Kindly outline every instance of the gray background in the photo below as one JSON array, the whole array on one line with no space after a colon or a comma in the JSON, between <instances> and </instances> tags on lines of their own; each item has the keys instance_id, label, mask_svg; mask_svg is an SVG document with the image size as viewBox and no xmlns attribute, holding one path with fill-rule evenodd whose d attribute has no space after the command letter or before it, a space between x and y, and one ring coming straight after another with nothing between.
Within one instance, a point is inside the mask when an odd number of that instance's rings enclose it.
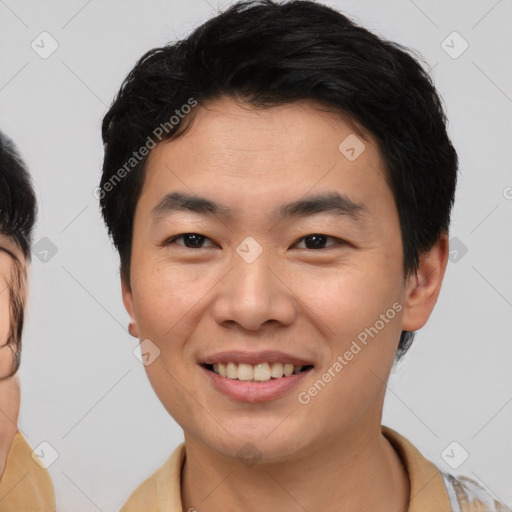
<instances>
[{"instance_id":1,"label":"gray background","mask_svg":"<svg viewBox=\"0 0 512 512\"><path fill-rule=\"evenodd\" d=\"M165 461L183 434L155 397L141 365L132 352L138 343L126 333L128 319L121 300L117 255L109 243L93 192L98 183L102 158L100 121L124 77L144 51L184 35L231 1L214 4L214 0L88 1L46 1L0 0L0 128L15 140L28 163L36 185L40 211L34 242L46 237L56 246L56 254L40 252L47 240L34 253L31 294L21 368L22 400L19 427L33 448L47 440L59 454L49 469L55 483L59 511L117 511L132 490ZM452 226L452 248L457 250L450 261L437 307L402 364L393 372L382 422L402 433L440 468L481 480L502 500L512 505L512 447L510 436L512 422L511 333L512 324L511 249L512 176L510 170L510 149L512 138L511 1L333 1L324 2L343 11L375 32L420 51L432 68L431 73L447 106L450 134L459 154L461 171ZM451 470L440 454L454 440L469 453L469 458L456 470ZM59 48L45 60L30 45L45 30L58 42ZM440 45L455 30L470 44L463 54L454 59ZM451 37L445 43L452 54L462 49L463 40Z\"/></svg>"}]
</instances>

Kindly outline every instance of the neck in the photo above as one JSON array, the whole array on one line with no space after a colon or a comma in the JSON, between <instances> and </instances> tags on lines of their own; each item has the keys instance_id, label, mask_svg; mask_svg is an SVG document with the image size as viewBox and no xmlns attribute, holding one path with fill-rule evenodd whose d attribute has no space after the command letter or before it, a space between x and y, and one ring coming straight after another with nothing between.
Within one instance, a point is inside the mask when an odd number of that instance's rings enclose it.
<instances>
[{"instance_id":1,"label":"neck","mask_svg":"<svg viewBox=\"0 0 512 512\"><path fill-rule=\"evenodd\" d=\"M243 510L247 512L258 512L262 510L305 510L309 512L327 510L353 510L379 512L404 512L408 510L410 483L406 472L399 457L389 442L382 434L380 423L364 428L357 425L342 436L337 433L335 438L325 438L305 456L284 462L274 463L257 462L253 467L244 466L239 460L225 457L212 450L195 438L185 435L187 453L182 476L182 496L183 510L218 512L228 510Z\"/></svg>"}]
</instances>

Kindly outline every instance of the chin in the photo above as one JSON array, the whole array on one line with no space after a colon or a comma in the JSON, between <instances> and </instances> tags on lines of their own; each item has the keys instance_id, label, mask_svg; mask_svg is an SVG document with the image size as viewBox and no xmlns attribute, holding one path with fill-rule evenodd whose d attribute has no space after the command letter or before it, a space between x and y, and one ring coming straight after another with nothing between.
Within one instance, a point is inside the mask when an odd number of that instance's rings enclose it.
<instances>
[{"instance_id":1,"label":"chin","mask_svg":"<svg viewBox=\"0 0 512 512\"><path fill-rule=\"evenodd\" d=\"M307 442L301 434L294 435L293 430L289 427L280 431L276 422L270 429L266 423L264 428L258 429L254 425L250 428L240 429L232 425L231 431L237 433L231 436L224 431L218 433L218 436L205 438L203 434L200 439L211 450L227 458L238 459L242 462L248 461L248 466L256 462L263 463L275 463L290 460L297 457L299 451L306 447Z\"/></svg>"}]
</instances>

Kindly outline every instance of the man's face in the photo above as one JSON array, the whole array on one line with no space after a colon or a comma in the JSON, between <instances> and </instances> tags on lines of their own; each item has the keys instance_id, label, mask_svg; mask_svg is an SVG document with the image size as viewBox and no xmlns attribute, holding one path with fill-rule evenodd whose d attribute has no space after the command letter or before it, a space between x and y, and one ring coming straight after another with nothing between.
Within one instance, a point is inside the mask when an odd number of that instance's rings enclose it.
<instances>
[{"instance_id":1,"label":"man's face","mask_svg":"<svg viewBox=\"0 0 512 512\"><path fill-rule=\"evenodd\" d=\"M158 145L150 155L145 183L135 212L131 270L131 289L123 282L123 299L135 325L133 333L145 342L148 378L162 403L184 430L186 435L231 458L249 441L266 457L283 458L307 453L348 433L379 424L384 391L404 323L406 288L402 272L403 256L399 220L393 196L384 178L383 163L373 138L358 138L365 148L354 143L355 131L336 114L319 111L312 104L300 103L260 110L224 98L211 103L208 109L197 107L191 129L182 138ZM281 205L337 193L357 205L320 212L288 208L288 215L279 216ZM229 210L231 215L177 208L175 202L163 199L173 192L207 199ZM214 373L207 363L218 361L222 363L246 363L226 369L243 380L235 380ZM267 380L269 368L279 376L286 368L278 363L302 363L308 371ZM256 376L264 381L243 381Z\"/></svg>"},{"instance_id":2,"label":"man's face","mask_svg":"<svg viewBox=\"0 0 512 512\"><path fill-rule=\"evenodd\" d=\"M10 297L9 288L11 284L12 273L15 263L11 254L15 256L21 261L24 259L21 251L12 240L0 234L0 376L4 376L9 373L13 360L13 354L11 349L5 345L9 337L11 319L10 304Z\"/></svg>"}]
</instances>

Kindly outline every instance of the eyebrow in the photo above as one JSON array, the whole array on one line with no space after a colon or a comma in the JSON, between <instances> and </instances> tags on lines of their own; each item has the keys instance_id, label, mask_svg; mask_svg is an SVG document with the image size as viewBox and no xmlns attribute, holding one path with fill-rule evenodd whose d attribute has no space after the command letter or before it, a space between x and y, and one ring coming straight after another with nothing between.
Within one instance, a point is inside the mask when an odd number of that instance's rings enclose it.
<instances>
[{"instance_id":1,"label":"eyebrow","mask_svg":"<svg viewBox=\"0 0 512 512\"><path fill-rule=\"evenodd\" d=\"M297 217L302 218L319 214L329 214L339 216L347 216L356 221L367 215L368 211L364 204L350 199L347 195L336 192L332 192L308 197L279 206L274 213L275 218L281 219ZM208 216L219 216L229 220L233 218L233 211L226 206L202 197L179 192L173 192L164 196L160 202L153 208L151 215L155 220L159 220L175 211L186 211Z\"/></svg>"}]
</instances>

